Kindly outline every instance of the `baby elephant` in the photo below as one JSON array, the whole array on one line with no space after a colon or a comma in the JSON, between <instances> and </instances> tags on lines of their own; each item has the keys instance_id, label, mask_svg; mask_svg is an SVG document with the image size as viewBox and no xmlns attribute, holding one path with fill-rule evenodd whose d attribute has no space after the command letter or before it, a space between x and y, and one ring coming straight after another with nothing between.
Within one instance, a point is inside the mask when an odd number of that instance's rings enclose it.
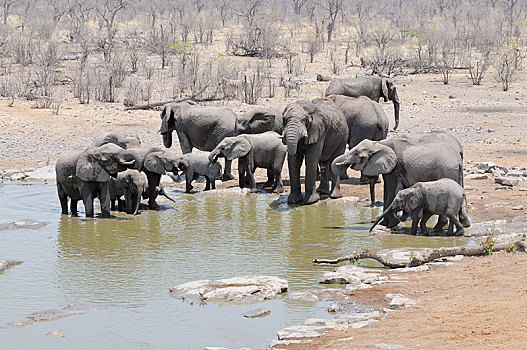
<instances>
[{"instance_id":1,"label":"baby elephant","mask_svg":"<svg viewBox=\"0 0 527 350\"><path fill-rule=\"evenodd\" d=\"M216 162L219 157L225 157L228 161L239 157L238 171L239 169L239 185L242 189L248 180L252 192L257 192L254 176L254 172L256 168L263 168L267 169L268 179L264 186L272 186L273 192L279 193L283 192L283 186L281 178L281 173L284 161L286 156L287 148L282 142L281 136L272 130L261 134L246 134L234 137L227 137L220 142L210 154L209 159L212 162Z\"/></svg>"},{"instance_id":2,"label":"baby elephant","mask_svg":"<svg viewBox=\"0 0 527 350\"><path fill-rule=\"evenodd\" d=\"M148 180L146 174L134 169L130 169L118 174L116 178L110 178L109 188L111 205L111 210L116 210L115 205L115 200L118 200L118 211L126 211L127 214L132 214L137 215L140 205L141 199L148 199ZM166 194L161 185L155 189L158 195L163 195L170 200L174 202L172 198ZM121 199L124 195L124 201Z\"/></svg>"},{"instance_id":3,"label":"baby elephant","mask_svg":"<svg viewBox=\"0 0 527 350\"><path fill-rule=\"evenodd\" d=\"M466 199L465 191L458 183L450 179L444 178L436 181L424 182L418 182L409 188L399 191L392 202L375 222L370 231L390 212L395 214L398 211L403 210L411 214L412 222L412 234L416 234L419 221L421 221L420 227L423 234L428 234L426 223L433 214L444 215L450 220L447 234L454 234L453 227L456 226L456 230L455 235L460 236L464 234L464 227L470 227L467 212L463 204Z\"/></svg>"},{"instance_id":4,"label":"baby elephant","mask_svg":"<svg viewBox=\"0 0 527 350\"><path fill-rule=\"evenodd\" d=\"M193 187L192 188L191 182L201 176L206 176L206 186L204 190L207 191L211 189L215 189L215 179L221 175L222 169L221 165L218 163L213 163L209 162L209 157L210 153L205 152L203 153L188 153L178 157L176 163L177 168L185 174L186 180L186 193L190 193Z\"/></svg>"}]
</instances>

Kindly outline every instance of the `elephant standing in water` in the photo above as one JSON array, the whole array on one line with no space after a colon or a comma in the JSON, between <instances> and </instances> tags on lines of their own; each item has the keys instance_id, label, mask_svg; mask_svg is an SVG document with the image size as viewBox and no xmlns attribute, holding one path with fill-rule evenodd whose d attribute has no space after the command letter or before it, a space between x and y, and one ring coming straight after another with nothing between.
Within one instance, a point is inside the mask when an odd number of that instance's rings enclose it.
<instances>
[{"instance_id":1,"label":"elephant standing in water","mask_svg":"<svg viewBox=\"0 0 527 350\"><path fill-rule=\"evenodd\" d=\"M283 112L284 124L284 133L283 142L287 145L289 170L291 186L291 191L287 201L292 204L303 202L307 204L313 204L320 199L319 193L328 195L332 198L341 198L339 174L332 172L330 165L335 158L345 152L348 135L348 128L345 116L330 99L317 99L312 102L308 101L298 101L287 106ZM305 156L306 165L305 176L305 196L302 197L300 182L300 169ZM317 165L320 165L321 175L320 185L316 191L314 190L317 170ZM329 183L329 177L332 181L332 187L330 192Z\"/></svg>"},{"instance_id":2,"label":"elephant standing in water","mask_svg":"<svg viewBox=\"0 0 527 350\"><path fill-rule=\"evenodd\" d=\"M202 176L206 177L206 185L204 191L209 191L211 188L215 190L215 181L221 174L221 164L209 161L210 157L210 153L189 153L178 157L176 160L176 166L181 172L185 174L186 186L185 193L190 193L193 187L191 184L193 180L195 180Z\"/></svg>"},{"instance_id":3,"label":"elephant standing in water","mask_svg":"<svg viewBox=\"0 0 527 350\"><path fill-rule=\"evenodd\" d=\"M225 137L234 136L235 132L236 114L230 108L219 106L203 106L195 105L189 102L181 102L179 103L171 103L164 105L161 115L162 122L160 131L162 135L165 147L170 148L172 144L172 132L175 130L178 136L181 149L183 154L191 153L193 148L196 148L203 151L212 151ZM224 181L233 179L231 172L231 161L226 160L225 165L225 170L223 176Z\"/></svg>"},{"instance_id":4,"label":"elephant standing in water","mask_svg":"<svg viewBox=\"0 0 527 350\"><path fill-rule=\"evenodd\" d=\"M398 191L411 186L418 182L434 181L443 178L449 178L462 185L463 181L463 164L459 152L449 144L444 142L434 142L415 144L403 139L388 139L390 140L377 141L363 140L356 146L344 154L336 158L331 165L333 172L339 174L345 171L350 166L355 170L359 170L368 176L374 176L383 175L384 185L384 208L389 207ZM381 224L390 227L397 225L400 221L392 213L388 213ZM444 218L440 218L436 230L445 225Z\"/></svg>"},{"instance_id":5,"label":"elephant standing in water","mask_svg":"<svg viewBox=\"0 0 527 350\"><path fill-rule=\"evenodd\" d=\"M268 179L263 187L272 186L272 191L278 193L283 192L283 186L281 177L281 173L287 152L287 148L283 144L278 133L273 131L269 131L264 133L251 135L242 135L234 137L226 137L211 153L209 159L212 162L216 162L219 157L224 157L228 159L233 159L238 158L239 182L239 187L244 188L248 182L252 192L258 192L255 181L254 172L256 168L263 168L267 169Z\"/></svg>"},{"instance_id":6,"label":"elephant standing in water","mask_svg":"<svg viewBox=\"0 0 527 350\"><path fill-rule=\"evenodd\" d=\"M336 79L331 82L326 89L325 96L336 95L343 95L353 97L365 96L376 102L383 98L384 102L393 101L394 108L395 122L393 129L396 130L399 124L399 115L400 103L396 88L391 79L384 78L377 76L366 76L368 77L356 78L348 78Z\"/></svg>"},{"instance_id":7,"label":"elephant standing in water","mask_svg":"<svg viewBox=\"0 0 527 350\"><path fill-rule=\"evenodd\" d=\"M58 159L55 168L58 194L63 214L68 214L68 198L70 198L70 207L73 214L77 214L77 201L82 200L84 204L87 217L94 216L93 200L98 197L101 204L102 217L110 217L110 206L109 183L110 176L116 177L118 173L127 169L132 168L137 169L141 166L141 162L137 153L132 150L126 150L114 144L106 144L99 147L90 147L82 152L68 152L61 155Z\"/></svg>"},{"instance_id":8,"label":"elephant standing in water","mask_svg":"<svg viewBox=\"0 0 527 350\"><path fill-rule=\"evenodd\" d=\"M466 195L464 189L456 182L450 179L444 178L436 181L424 182L419 182L406 189L399 191L392 202L377 219L371 228L370 231L389 213L395 213L401 210L411 213L412 221L412 234L417 234L417 227L420 220L421 234L428 234L426 223L431 216L437 214L446 216L450 221L447 233L454 234L453 228L456 227L455 235L463 235L464 231L464 227L471 227L466 210L463 205L466 200Z\"/></svg>"}]
</instances>

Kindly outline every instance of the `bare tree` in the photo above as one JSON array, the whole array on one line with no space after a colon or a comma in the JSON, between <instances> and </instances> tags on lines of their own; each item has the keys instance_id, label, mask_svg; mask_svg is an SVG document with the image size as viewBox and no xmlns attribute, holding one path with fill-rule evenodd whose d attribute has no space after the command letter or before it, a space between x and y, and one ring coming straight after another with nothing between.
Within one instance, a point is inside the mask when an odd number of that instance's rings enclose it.
<instances>
[{"instance_id":1,"label":"bare tree","mask_svg":"<svg viewBox=\"0 0 527 350\"><path fill-rule=\"evenodd\" d=\"M17 0L2 0L3 16L3 24L6 25L7 25L7 20L13 9L13 5L14 5L19 1Z\"/></svg>"},{"instance_id":2,"label":"bare tree","mask_svg":"<svg viewBox=\"0 0 527 350\"><path fill-rule=\"evenodd\" d=\"M115 22L115 18L117 14L128 6L128 0L106 0L98 2L95 8L99 16L99 19L106 31L100 46L103 51L105 61L109 62L111 59L111 53L114 48L114 40L116 32Z\"/></svg>"},{"instance_id":3,"label":"bare tree","mask_svg":"<svg viewBox=\"0 0 527 350\"><path fill-rule=\"evenodd\" d=\"M503 91L508 91L510 84L513 80L515 78L515 74L519 67L521 63L522 56L518 45L510 43L503 48L498 53L496 58L494 64L493 64L496 70L496 79L501 82Z\"/></svg>"},{"instance_id":4,"label":"bare tree","mask_svg":"<svg viewBox=\"0 0 527 350\"><path fill-rule=\"evenodd\" d=\"M319 6L325 11L327 18L328 22L327 29L327 41L331 43L332 36L334 32L337 17L343 10L343 0L326 0Z\"/></svg>"},{"instance_id":5,"label":"bare tree","mask_svg":"<svg viewBox=\"0 0 527 350\"><path fill-rule=\"evenodd\" d=\"M229 0L222 0L219 4L219 11L222 23L222 26L225 27L225 23L228 17L230 8L230 4Z\"/></svg>"},{"instance_id":6,"label":"bare tree","mask_svg":"<svg viewBox=\"0 0 527 350\"><path fill-rule=\"evenodd\" d=\"M259 10L264 3L264 0L242 0L239 5L238 9L235 10L239 17L242 18L251 28L253 25Z\"/></svg>"},{"instance_id":7,"label":"bare tree","mask_svg":"<svg viewBox=\"0 0 527 350\"><path fill-rule=\"evenodd\" d=\"M294 12L296 15L300 15L301 13L302 8L305 6L308 0L290 0L290 3L293 8Z\"/></svg>"}]
</instances>

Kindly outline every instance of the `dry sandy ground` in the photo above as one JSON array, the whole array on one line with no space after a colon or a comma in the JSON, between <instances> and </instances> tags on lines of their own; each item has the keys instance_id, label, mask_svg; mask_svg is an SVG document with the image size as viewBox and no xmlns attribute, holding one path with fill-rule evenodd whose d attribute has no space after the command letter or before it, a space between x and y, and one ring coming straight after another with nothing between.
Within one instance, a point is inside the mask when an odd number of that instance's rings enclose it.
<instances>
[{"instance_id":1,"label":"dry sandy ground","mask_svg":"<svg viewBox=\"0 0 527 350\"><path fill-rule=\"evenodd\" d=\"M376 343L401 344L411 348L525 348L527 285L523 279L527 268L527 254L517 253L513 255L501 254L489 257L465 259L462 263L443 269L435 269L425 273L411 275L409 284L379 288L379 301L387 292L399 292L419 301L416 307L390 314L386 319L363 329L319 339L310 348L372 348ZM523 72L508 92L502 92L489 75L482 86L472 86L464 74L460 73L452 76L450 85L443 85L439 75L398 77L396 81L402 101L400 129L405 132L445 131L457 135L464 145L465 169L478 162L491 161L504 166L527 166L527 142L525 138L527 121L527 90L521 81L527 81L527 77ZM73 101L65 103L59 115L53 115L47 110L32 109L27 103L16 101L14 107L7 107L7 101L0 101L0 170L36 168L54 162L61 152L68 149L82 149L100 132L110 128L138 133L146 146L162 146L162 140L157 131L160 126L159 111L124 111L124 106L117 104L100 104L80 105ZM492 178L485 180L465 180L472 189L468 190L469 214L472 220L477 222L504 218L510 221L526 221L527 192L521 190L527 183L508 189L500 189ZM317 83L310 75L302 87L302 98L321 97L328 83ZM368 187L357 185L357 173L352 173L354 178L343 184L343 194L369 198ZM261 103L270 106L284 106L286 102L280 89L274 99L263 99ZM249 111L251 107L231 100L228 104L237 112ZM383 104L389 119L393 126L393 108L388 104ZM382 185L377 185L377 198L382 201ZM237 181L231 181L220 186L236 186ZM263 181L264 171L258 171L259 181ZM354 340L342 341L337 339L351 336ZM282 172L287 179L287 168ZM519 205L524 208L512 210Z\"/></svg>"},{"instance_id":2,"label":"dry sandy ground","mask_svg":"<svg viewBox=\"0 0 527 350\"><path fill-rule=\"evenodd\" d=\"M527 284L524 279L527 266L527 253L507 253L503 252L491 256L466 258L461 262L445 267L434 268L424 272L405 275L408 283L380 285L373 290L367 290L356 294L357 302L384 307L388 307L384 297L386 293L399 293L418 302L406 309L391 312L383 316L384 318L361 329L351 329L345 332L334 332L324 337L315 339L312 344L292 345L288 347L280 346L275 348L300 349L382 349L375 344L398 345L408 349L525 349L527 340Z\"/></svg>"}]
</instances>

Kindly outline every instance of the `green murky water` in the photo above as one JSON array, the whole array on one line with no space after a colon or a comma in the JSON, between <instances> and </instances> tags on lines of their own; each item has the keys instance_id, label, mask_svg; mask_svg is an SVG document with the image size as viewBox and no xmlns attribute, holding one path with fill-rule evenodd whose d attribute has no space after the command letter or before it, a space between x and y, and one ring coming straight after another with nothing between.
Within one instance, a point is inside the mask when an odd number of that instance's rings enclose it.
<instances>
[{"instance_id":1,"label":"green murky water","mask_svg":"<svg viewBox=\"0 0 527 350\"><path fill-rule=\"evenodd\" d=\"M177 211L165 203L161 212L144 212L136 217L125 215L110 219L86 219L79 203L80 217L62 216L54 184L15 185L0 186L0 224L18 220L34 220L48 223L45 227L0 230L0 258L24 260L23 264L10 268L0 275L0 347L14 349L33 348L37 343L39 349L199 349L210 346L263 348L268 345L279 329L301 323L308 317L331 317L325 310L325 305L284 299L265 302L258 305L191 305L169 297L169 288L185 282L201 279L215 279L252 274L274 275L288 280L291 293L325 287L317 283L320 276L333 267L315 266L310 262L316 257L335 257L365 246L372 248L407 246L421 247L446 246L463 243L460 239L442 237L432 238L401 235L373 236L368 233L369 224L360 224L375 219L380 209L346 204L328 204L291 208L286 203L286 197L267 196L221 197L202 195L190 195L174 192ZM1 327L37 311L60 308L73 303L98 305L98 310L49 322L36 323L22 328ZM241 313L263 306L271 310L271 316L258 319L245 319ZM63 330L65 338L50 337L45 334L56 329Z\"/></svg>"}]
</instances>

